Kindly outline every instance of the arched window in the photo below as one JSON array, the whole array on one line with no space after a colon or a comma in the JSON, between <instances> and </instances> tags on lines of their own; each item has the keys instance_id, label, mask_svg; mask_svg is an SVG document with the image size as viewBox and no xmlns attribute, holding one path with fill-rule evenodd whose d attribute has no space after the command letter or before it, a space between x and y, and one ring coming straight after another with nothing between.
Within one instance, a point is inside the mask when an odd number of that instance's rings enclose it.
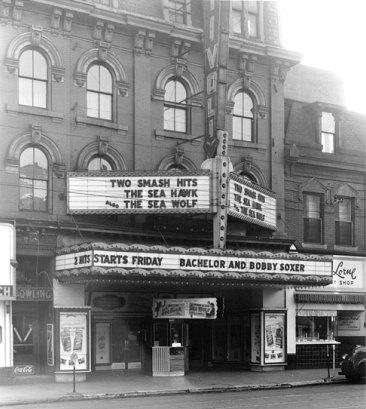
<instances>
[{"instance_id":1,"label":"arched window","mask_svg":"<svg viewBox=\"0 0 366 409\"><path fill-rule=\"evenodd\" d=\"M254 142L255 129L254 128L254 104L252 99L250 95L246 92L239 92L234 99L233 122L233 139L238 140L250 142Z\"/></svg>"},{"instance_id":2,"label":"arched window","mask_svg":"<svg viewBox=\"0 0 366 409\"><path fill-rule=\"evenodd\" d=\"M31 147L25 149L20 156L20 172L19 176L20 196L19 206L21 210L47 211L48 207L48 160L45 154L38 148Z\"/></svg>"},{"instance_id":3,"label":"arched window","mask_svg":"<svg viewBox=\"0 0 366 409\"><path fill-rule=\"evenodd\" d=\"M170 131L180 132L187 133L187 107L186 103L187 97L187 92L185 86L179 81L174 79L169 81L168 81L165 87L164 117L164 129Z\"/></svg>"},{"instance_id":4,"label":"arched window","mask_svg":"<svg viewBox=\"0 0 366 409\"><path fill-rule=\"evenodd\" d=\"M28 49L22 53L19 59L19 104L24 105L43 108L47 108L48 69L47 61L41 53L32 49Z\"/></svg>"},{"instance_id":5,"label":"arched window","mask_svg":"<svg viewBox=\"0 0 366 409\"><path fill-rule=\"evenodd\" d=\"M101 172L112 171L114 168L111 162L106 158L102 156L95 156L89 161L88 166L88 171L103 171Z\"/></svg>"},{"instance_id":6,"label":"arched window","mask_svg":"<svg viewBox=\"0 0 366 409\"><path fill-rule=\"evenodd\" d=\"M108 120L112 120L112 101L113 99L112 76L109 70L104 66L99 64L95 64L88 69L87 76L87 116L97 118Z\"/></svg>"}]
</instances>

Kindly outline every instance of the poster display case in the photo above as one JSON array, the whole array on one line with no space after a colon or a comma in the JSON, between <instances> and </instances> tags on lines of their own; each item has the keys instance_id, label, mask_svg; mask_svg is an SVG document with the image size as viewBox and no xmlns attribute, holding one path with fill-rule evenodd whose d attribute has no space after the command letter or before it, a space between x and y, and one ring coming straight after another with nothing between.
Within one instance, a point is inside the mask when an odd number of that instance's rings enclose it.
<instances>
[{"instance_id":1,"label":"poster display case","mask_svg":"<svg viewBox=\"0 0 366 409\"><path fill-rule=\"evenodd\" d=\"M67 308L56 308L55 327L56 331L55 338L55 348L56 352L55 356L57 372L73 372L75 367L75 372L90 372L91 368L90 361L91 354L90 353L90 308L81 307Z\"/></svg>"},{"instance_id":2,"label":"poster display case","mask_svg":"<svg viewBox=\"0 0 366 409\"><path fill-rule=\"evenodd\" d=\"M251 312L251 369L254 371L265 371L267 367L273 366L275 365L284 367L287 363L286 332L287 331L286 324L286 309L262 309Z\"/></svg>"}]
</instances>

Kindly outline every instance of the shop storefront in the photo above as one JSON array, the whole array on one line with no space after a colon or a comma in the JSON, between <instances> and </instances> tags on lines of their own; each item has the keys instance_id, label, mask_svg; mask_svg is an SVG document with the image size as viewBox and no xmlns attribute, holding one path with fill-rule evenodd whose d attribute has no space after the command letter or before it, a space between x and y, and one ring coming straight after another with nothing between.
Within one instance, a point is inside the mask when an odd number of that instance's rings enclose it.
<instances>
[{"instance_id":1,"label":"shop storefront","mask_svg":"<svg viewBox=\"0 0 366 409\"><path fill-rule=\"evenodd\" d=\"M365 295L364 280L365 262L363 258L339 256L333 256L333 281L329 286L319 289L314 288L310 290L298 289L294 292L294 299L296 311L296 367L300 368L321 367L327 366L329 353L327 345L334 346L335 358L337 365L343 353L348 353L357 345L363 345L365 341Z\"/></svg>"}]
</instances>

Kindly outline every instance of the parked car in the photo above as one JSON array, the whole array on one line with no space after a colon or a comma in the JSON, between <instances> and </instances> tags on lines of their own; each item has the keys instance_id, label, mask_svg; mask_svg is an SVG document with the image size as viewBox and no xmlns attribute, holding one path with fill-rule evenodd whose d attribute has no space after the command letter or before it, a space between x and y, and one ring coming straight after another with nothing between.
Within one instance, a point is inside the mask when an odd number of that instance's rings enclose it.
<instances>
[{"instance_id":1,"label":"parked car","mask_svg":"<svg viewBox=\"0 0 366 409\"><path fill-rule=\"evenodd\" d=\"M353 349L351 357L347 354L343 355L343 360L341 363L341 372L339 372L339 375L344 375L349 382L354 383L358 383L365 377L366 359L366 346L358 346Z\"/></svg>"}]
</instances>

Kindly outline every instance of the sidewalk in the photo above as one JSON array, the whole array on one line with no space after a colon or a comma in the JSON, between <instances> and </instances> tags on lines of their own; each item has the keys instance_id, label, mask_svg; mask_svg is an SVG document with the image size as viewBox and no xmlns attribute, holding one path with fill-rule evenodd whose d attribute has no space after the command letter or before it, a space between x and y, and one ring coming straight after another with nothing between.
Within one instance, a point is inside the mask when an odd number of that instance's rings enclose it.
<instances>
[{"instance_id":1,"label":"sidewalk","mask_svg":"<svg viewBox=\"0 0 366 409\"><path fill-rule=\"evenodd\" d=\"M222 370L214 369L202 371L192 371L185 376L173 377L153 377L149 374L143 373L138 370L130 370L125 373L121 371L112 371L89 374L86 382L77 383L73 394L73 383L55 383L53 377L43 376L38 376L18 378L15 384L0 386L0 407L30 403L38 404L66 400L126 398L134 396L149 396L191 393L202 393L279 388L286 388L319 384L325 384L337 382L346 382L345 377L337 375L340 368L336 368L334 379L332 369L330 369L330 378L326 368L314 369L292 370L276 372L253 372L237 370Z\"/></svg>"}]
</instances>

